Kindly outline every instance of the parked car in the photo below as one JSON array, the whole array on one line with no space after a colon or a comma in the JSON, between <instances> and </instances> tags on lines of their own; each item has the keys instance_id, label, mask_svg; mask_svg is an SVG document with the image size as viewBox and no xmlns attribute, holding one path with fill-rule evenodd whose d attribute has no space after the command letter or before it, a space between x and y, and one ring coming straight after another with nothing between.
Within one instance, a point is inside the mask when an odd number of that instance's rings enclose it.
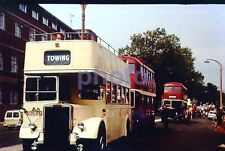
<instances>
[{"instance_id":1,"label":"parked car","mask_svg":"<svg viewBox=\"0 0 225 151\"><path fill-rule=\"evenodd\" d=\"M217 116L216 114L218 113L214 110L210 110L212 111L209 111L208 115L208 119L214 120L218 117Z\"/></svg>"},{"instance_id":2,"label":"parked car","mask_svg":"<svg viewBox=\"0 0 225 151\"><path fill-rule=\"evenodd\" d=\"M17 128L21 126L23 121L23 115L21 111L19 110L8 110L5 114L4 119L3 126L9 128Z\"/></svg>"}]
</instances>

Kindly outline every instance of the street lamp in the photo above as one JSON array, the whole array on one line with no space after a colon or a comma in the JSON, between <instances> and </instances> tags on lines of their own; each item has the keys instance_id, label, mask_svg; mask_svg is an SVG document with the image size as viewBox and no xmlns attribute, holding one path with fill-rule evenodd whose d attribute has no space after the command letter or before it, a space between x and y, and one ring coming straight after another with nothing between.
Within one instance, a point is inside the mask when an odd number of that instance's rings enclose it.
<instances>
[{"instance_id":1,"label":"street lamp","mask_svg":"<svg viewBox=\"0 0 225 151\"><path fill-rule=\"evenodd\" d=\"M208 59L204 62L206 63L210 63L210 61L216 62L219 66L219 72L220 86L220 107L223 107L222 91L222 64L218 61L214 59Z\"/></svg>"}]
</instances>

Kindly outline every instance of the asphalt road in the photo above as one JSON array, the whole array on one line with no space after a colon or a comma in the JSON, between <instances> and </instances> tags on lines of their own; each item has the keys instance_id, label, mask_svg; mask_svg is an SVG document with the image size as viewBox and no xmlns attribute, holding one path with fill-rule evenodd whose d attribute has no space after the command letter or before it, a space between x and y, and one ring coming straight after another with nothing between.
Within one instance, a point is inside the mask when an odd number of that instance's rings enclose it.
<instances>
[{"instance_id":1,"label":"asphalt road","mask_svg":"<svg viewBox=\"0 0 225 151\"><path fill-rule=\"evenodd\" d=\"M0 148L13 145L18 144L22 143L21 142L19 138L19 130L17 129L10 129L10 130L3 128L5 129L1 129L0 134Z\"/></svg>"},{"instance_id":2,"label":"asphalt road","mask_svg":"<svg viewBox=\"0 0 225 151\"><path fill-rule=\"evenodd\" d=\"M221 143L225 143L225 136L221 136L217 134L213 131L214 126L211 122L206 119L199 118L194 120L188 124L182 123L173 123L175 122L170 123L170 127L168 131L165 131L161 123L158 123L154 129L148 132L146 131L142 132L142 134L138 134L138 136L133 136L121 139L119 141L115 142L110 145L110 150L115 151L220 151L225 150L218 147Z\"/></svg>"},{"instance_id":3,"label":"asphalt road","mask_svg":"<svg viewBox=\"0 0 225 151\"><path fill-rule=\"evenodd\" d=\"M213 131L214 125L206 119L200 118L198 119L194 119L190 124L180 123L173 123L175 122L170 123L170 127L167 131L163 129L161 122L157 123L154 129L148 131L144 130L140 133L134 136L126 137L120 139L110 144L107 151L225 151L224 149L218 147L221 143L225 143L225 136L218 135ZM10 146L12 147L6 148L1 148L0 146L0 151L17 151L22 150L20 145L13 146L10 145L20 143L19 139L16 141L18 138L18 131L13 130L2 133L1 131L0 138L0 144L4 143L4 146Z\"/></svg>"}]
</instances>

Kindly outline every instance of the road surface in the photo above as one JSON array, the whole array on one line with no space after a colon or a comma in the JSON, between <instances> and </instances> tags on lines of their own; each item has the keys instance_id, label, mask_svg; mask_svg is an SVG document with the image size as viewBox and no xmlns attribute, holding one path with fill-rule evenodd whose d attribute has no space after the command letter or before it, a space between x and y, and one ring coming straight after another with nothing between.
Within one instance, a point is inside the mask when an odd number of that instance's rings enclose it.
<instances>
[{"instance_id":1,"label":"road surface","mask_svg":"<svg viewBox=\"0 0 225 151\"><path fill-rule=\"evenodd\" d=\"M146 130L141 133L134 135L136 136L125 137L118 140L112 143L108 147L108 151L225 151L225 148L218 147L220 144L225 143L225 136L218 135L214 131L214 125L209 120L202 118L193 119L189 124L183 123L179 123L171 122L169 126L169 130L164 130L161 122L157 123L155 128L151 130L147 131ZM10 147L5 148L0 148L0 151L22 151L22 145L10 145ZM11 140L12 135L17 135L12 132L10 132L8 138L4 138L9 141L8 143L9 145ZM12 136L17 137L19 136Z\"/></svg>"}]
</instances>

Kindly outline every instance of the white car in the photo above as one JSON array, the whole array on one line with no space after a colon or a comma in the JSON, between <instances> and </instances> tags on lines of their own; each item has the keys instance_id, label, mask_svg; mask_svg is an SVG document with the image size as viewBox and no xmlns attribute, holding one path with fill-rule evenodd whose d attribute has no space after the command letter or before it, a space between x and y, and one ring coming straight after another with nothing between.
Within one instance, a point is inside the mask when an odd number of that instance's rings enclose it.
<instances>
[{"instance_id":1,"label":"white car","mask_svg":"<svg viewBox=\"0 0 225 151\"><path fill-rule=\"evenodd\" d=\"M13 128L20 127L22 125L23 119L23 115L21 111L19 110L8 110L5 114L3 125L5 127L9 128Z\"/></svg>"},{"instance_id":2,"label":"white car","mask_svg":"<svg viewBox=\"0 0 225 151\"><path fill-rule=\"evenodd\" d=\"M218 117L215 115L218 113L215 111L210 111L208 114L208 119L210 119L214 120Z\"/></svg>"}]
</instances>

